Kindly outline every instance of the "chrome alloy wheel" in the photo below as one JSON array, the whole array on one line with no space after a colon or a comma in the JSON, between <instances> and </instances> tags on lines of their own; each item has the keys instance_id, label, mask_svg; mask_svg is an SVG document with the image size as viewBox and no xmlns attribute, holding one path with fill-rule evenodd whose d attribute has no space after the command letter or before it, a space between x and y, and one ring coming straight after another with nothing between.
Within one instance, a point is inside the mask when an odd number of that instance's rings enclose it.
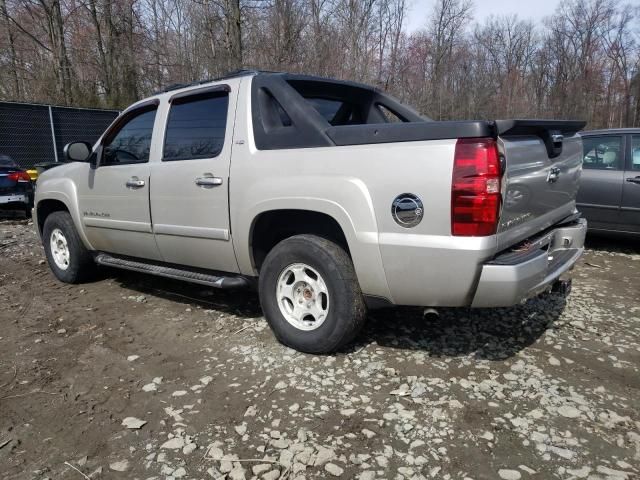
<instances>
[{"instance_id":1,"label":"chrome alloy wheel","mask_svg":"<svg viewBox=\"0 0 640 480\"><path fill-rule=\"evenodd\" d=\"M50 242L51 254L56 265L56 266L62 270L66 270L69 266L70 256L67 240L62 231L56 228L52 232L50 238Z\"/></svg>"},{"instance_id":2,"label":"chrome alloy wheel","mask_svg":"<svg viewBox=\"0 0 640 480\"><path fill-rule=\"evenodd\" d=\"M313 268L303 263L295 263L286 267L279 276L276 286L277 301L280 311L289 324L303 331L311 331L320 327L326 319L329 311L329 295L327 287L320 274Z\"/></svg>"}]
</instances>

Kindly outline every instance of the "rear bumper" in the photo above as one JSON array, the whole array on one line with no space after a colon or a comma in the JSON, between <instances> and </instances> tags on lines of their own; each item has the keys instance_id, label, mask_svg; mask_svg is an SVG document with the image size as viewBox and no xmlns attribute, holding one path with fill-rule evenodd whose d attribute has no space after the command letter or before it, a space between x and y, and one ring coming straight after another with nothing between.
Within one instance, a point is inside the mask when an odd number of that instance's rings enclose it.
<instances>
[{"instance_id":1,"label":"rear bumper","mask_svg":"<svg viewBox=\"0 0 640 480\"><path fill-rule=\"evenodd\" d=\"M23 209L32 205L33 203L33 195L30 193L17 192L15 193L0 193L0 209Z\"/></svg>"},{"instance_id":2,"label":"rear bumper","mask_svg":"<svg viewBox=\"0 0 640 480\"><path fill-rule=\"evenodd\" d=\"M587 222L582 218L573 223L553 229L522 248L502 254L483 265L478 284L471 307L497 307L514 305L546 290L562 275L571 269L583 253Z\"/></svg>"}]
</instances>

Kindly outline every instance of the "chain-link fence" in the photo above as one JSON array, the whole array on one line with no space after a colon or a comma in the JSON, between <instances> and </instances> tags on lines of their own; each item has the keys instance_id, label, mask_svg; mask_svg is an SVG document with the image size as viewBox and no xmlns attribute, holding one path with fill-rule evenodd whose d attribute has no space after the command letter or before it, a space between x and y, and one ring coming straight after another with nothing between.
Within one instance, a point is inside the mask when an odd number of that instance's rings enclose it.
<instances>
[{"instance_id":1,"label":"chain-link fence","mask_svg":"<svg viewBox=\"0 0 640 480\"><path fill-rule=\"evenodd\" d=\"M120 112L112 110L87 109L5 102L0 102L0 154L7 155L12 158L23 168L33 167L37 163L63 161L63 149L66 144L72 141L86 141L93 144Z\"/></svg>"}]
</instances>

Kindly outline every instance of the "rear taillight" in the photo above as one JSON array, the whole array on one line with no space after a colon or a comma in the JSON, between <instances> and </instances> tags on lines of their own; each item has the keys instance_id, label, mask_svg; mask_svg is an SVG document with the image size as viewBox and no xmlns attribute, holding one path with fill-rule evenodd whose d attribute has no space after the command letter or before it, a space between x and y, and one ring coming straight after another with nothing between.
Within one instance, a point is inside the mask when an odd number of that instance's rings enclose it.
<instances>
[{"instance_id":1,"label":"rear taillight","mask_svg":"<svg viewBox=\"0 0 640 480\"><path fill-rule=\"evenodd\" d=\"M485 236L495 234L497 230L501 200L501 171L497 145L496 141L491 138L470 138L458 140L456 145L453 170L451 208L451 227L453 236Z\"/></svg>"},{"instance_id":2,"label":"rear taillight","mask_svg":"<svg viewBox=\"0 0 640 480\"><path fill-rule=\"evenodd\" d=\"M7 177L9 180L17 182L30 182L31 180L27 172L23 171L20 171L16 172L10 173Z\"/></svg>"}]
</instances>

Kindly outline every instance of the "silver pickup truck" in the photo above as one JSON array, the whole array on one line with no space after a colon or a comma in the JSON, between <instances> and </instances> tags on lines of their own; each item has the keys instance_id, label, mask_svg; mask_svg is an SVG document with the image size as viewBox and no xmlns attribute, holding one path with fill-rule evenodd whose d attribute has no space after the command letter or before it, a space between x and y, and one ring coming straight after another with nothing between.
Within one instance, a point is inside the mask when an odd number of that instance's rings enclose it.
<instances>
[{"instance_id":1,"label":"silver pickup truck","mask_svg":"<svg viewBox=\"0 0 640 480\"><path fill-rule=\"evenodd\" d=\"M425 118L380 91L360 84L301 75L244 71L214 81L176 87L132 105L119 116L94 146L78 141L65 147L68 164L45 172L39 180L33 216L51 269L60 281L76 283L90 275L97 264L155 274L219 288L257 287L265 316L279 341L304 352L332 352L353 338L364 323L367 309L391 305L496 307L513 305L560 284L560 277L573 266L582 253L586 226L574 208L582 164L581 122L518 120L436 122Z\"/></svg>"}]
</instances>

